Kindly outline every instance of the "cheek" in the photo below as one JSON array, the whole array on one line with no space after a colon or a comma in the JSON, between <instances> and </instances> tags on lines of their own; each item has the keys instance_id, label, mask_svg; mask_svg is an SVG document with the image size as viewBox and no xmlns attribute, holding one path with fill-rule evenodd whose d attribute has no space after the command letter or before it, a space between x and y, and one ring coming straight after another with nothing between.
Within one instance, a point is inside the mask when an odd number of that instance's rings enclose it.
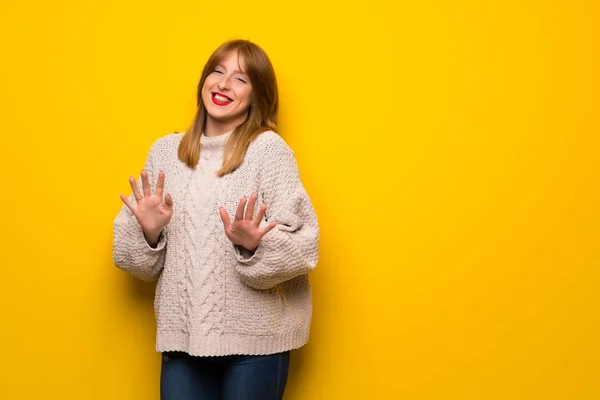
<instances>
[{"instance_id":1,"label":"cheek","mask_svg":"<svg viewBox=\"0 0 600 400\"><path fill-rule=\"evenodd\" d=\"M243 92L244 100L246 103L250 103L252 99L252 89L249 88L245 88Z\"/></svg>"},{"instance_id":2,"label":"cheek","mask_svg":"<svg viewBox=\"0 0 600 400\"><path fill-rule=\"evenodd\" d=\"M211 102L211 100L212 96L210 92L210 88L205 85L202 90L202 100L205 106L209 105Z\"/></svg>"},{"instance_id":3,"label":"cheek","mask_svg":"<svg viewBox=\"0 0 600 400\"><path fill-rule=\"evenodd\" d=\"M206 79L202 88L202 94L206 96L208 95L211 87L215 85L214 84L210 78L210 77Z\"/></svg>"},{"instance_id":4,"label":"cheek","mask_svg":"<svg viewBox=\"0 0 600 400\"><path fill-rule=\"evenodd\" d=\"M209 89L209 86L206 81L202 88L202 94L205 95L209 92L208 87Z\"/></svg>"}]
</instances>

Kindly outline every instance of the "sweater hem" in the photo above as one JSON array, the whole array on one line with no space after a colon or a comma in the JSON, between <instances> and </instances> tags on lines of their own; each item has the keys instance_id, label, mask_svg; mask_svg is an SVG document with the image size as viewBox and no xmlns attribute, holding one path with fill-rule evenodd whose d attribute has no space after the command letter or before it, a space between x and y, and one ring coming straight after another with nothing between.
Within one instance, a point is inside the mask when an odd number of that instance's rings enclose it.
<instances>
[{"instance_id":1,"label":"sweater hem","mask_svg":"<svg viewBox=\"0 0 600 400\"><path fill-rule=\"evenodd\" d=\"M303 328L297 330L278 334L262 336L236 333L227 333L206 335L202 333L166 332L158 332L156 350L160 352L173 351L182 351L194 356L216 356L239 355L265 355L279 353L303 347L309 340L309 328Z\"/></svg>"}]
</instances>

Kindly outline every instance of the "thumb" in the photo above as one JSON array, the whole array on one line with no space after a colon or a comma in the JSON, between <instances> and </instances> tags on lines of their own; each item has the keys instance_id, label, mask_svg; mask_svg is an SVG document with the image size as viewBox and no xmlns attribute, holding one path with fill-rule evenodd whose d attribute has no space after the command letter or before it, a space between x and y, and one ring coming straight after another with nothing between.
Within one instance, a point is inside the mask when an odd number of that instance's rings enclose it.
<instances>
[{"instance_id":1,"label":"thumb","mask_svg":"<svg viewBox=\"0 0 600 400\"><path fill-rule=\"evenodd\" d=\"M170 194L167 194L165 197L165 203L168 207L172 207L173 206L173 202Z\"/></svg>"},{"instance_id":2,"label":"thumb","mask_svg":"<svg viewBox=\"0 0 600 400\"><path fill-rule=\"evenodd\" d=\"M222 221L224 225L225 230L227 230L229 229L231 225L231 221L229 216L225 208L221 206L220 208L219 206L219 213Z\"/></svg>"}]
</instances>

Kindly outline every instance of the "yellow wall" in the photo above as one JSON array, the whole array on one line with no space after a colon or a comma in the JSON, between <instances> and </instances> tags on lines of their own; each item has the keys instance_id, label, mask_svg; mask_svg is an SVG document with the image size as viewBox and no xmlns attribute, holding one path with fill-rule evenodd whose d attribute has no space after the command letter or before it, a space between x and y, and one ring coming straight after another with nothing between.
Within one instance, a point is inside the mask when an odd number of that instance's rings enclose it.
<instances>
[{"instance_id":1,"label":"yellow wall","mask_svg":"<svg viewBox=\"0 0 600 400\"><path fill-rule=\"evenodd\" d=\"M158 399L159 356L154 351L153 286L137 282L113 267L111 257L112 222L120 206L119 192L128 192L127 176L139 173L151 143L160 136L186 128L193 115L195 86L206 58L219 43L233 37L249 38L263 46L271 56L280 80L282 103L280 133L296 151L304 182L315 204L322 227L321 261L312 278L316 302L311 344L294 354L287 399L600 399L600 292L600 223L599 4L594 1L442 0L396 1L186 1L1 1L0 6L0 168L1 174L0 399Z\"/></svg>"}]
</instances>

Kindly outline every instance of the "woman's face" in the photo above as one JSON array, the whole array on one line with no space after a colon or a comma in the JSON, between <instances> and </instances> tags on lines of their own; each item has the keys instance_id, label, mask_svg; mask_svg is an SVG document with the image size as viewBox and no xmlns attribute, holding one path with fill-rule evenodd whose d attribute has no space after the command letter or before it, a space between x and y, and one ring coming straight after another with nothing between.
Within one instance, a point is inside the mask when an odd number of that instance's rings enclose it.
<instances>
[{"instance_id":1,"label":"woman's face","mask_svg":"<svg viewBox=\"0 0 600 400\"><path fill-rule=\"evenodd\" d=\"M252 87L248 76L243 72L245 69L245 64L243 59L239 59L238 52L234 51L229 53L215 68L207 77L202 88L202 99L207 111L209 121L227 125L231 129L240 125L246 120L251 102L252 98Z\"/></svg>"}]
</instances>

